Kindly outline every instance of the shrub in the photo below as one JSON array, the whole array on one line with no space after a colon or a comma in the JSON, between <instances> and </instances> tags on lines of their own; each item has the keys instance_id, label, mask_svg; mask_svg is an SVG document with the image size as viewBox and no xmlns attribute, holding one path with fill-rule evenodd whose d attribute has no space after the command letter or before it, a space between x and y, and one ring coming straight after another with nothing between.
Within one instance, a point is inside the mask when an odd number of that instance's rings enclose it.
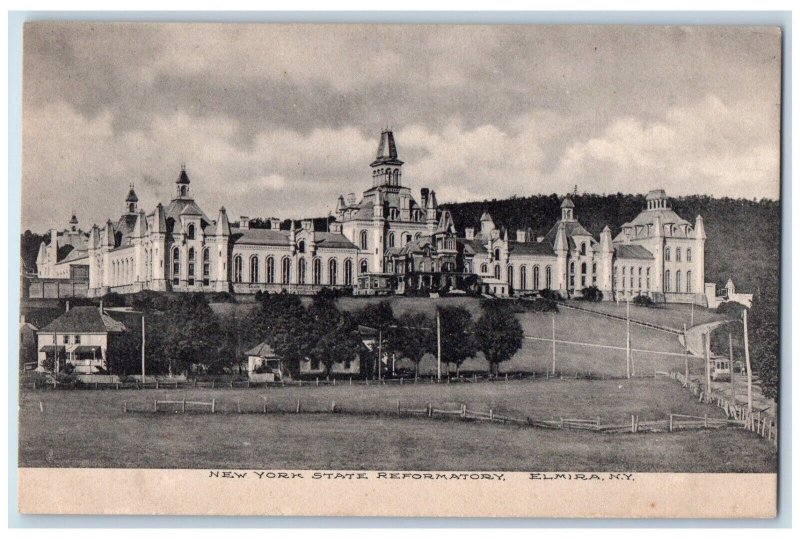
<instances>
[{"instance_id":1,"label":"shrub","mask_svg":"<svg viewBox=\"0 0 800 539\"><path fill-rule=\"evenodd\" d=\"M555 300L543 298L534 298L536 299L523 301L523 304L528 312L558 312L558 306Z\"/></svg>"},{"instance_id":2,"label":"shrub","mask_svg":"<svg viewBox=\"0 0 800 539\"><path fill-rule=\"evenodd\" d=\"M559 292L547 288L540 290L539 295L540 297L549 300L556 301L560 301L563 299Z\"/></svg>"},{"instance_id":3,"label":"shrub","mask_svg":"<svg viewBox=\"0 0 800 539\"><path fill-rule=\"evenodd\" d=\"M602 301L603 297L603 293L595 286L592 286L581 289L581 296L579 299L583 301L597 302Z\"/></svg>"},{"instance_id":4,"label":"shrub","mask_svg":"<svg viewBox=\"0 0 800 539\"><path fill-rule=\"evenodd\" d=\"M653 301L649 296L643 295L637 295L633 300L633 304L640 306L649 307L653 307L656 305Z\"/></svg>"},{"instance_id":5,"label":"shrub","mask_svg":"<svg viewBox=\"0 0 800 539\"><path fill-rule=\"evenodd\" d=\"M718 305L716 311L718 313L728 315L732 317L740 318L742 311L746 310L746 306L734 301L727 301Z\"/></svg>"}]
</instances>

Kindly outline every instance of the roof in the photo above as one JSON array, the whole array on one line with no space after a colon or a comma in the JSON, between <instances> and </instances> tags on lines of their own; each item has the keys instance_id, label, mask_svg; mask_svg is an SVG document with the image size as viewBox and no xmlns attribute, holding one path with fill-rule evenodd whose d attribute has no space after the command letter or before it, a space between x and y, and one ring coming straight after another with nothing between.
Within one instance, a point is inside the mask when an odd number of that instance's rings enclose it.
<instances>
[{"instance_id":1,"label":"roof","mask_svg":"<svg viewBox=\"0 0 800 539\"><path fill-rule=\"evenodd\" d=\"M138 198L136 194L132 185L131 186L129 192L126 198L126 202L138 202Z\"/></svg>"},{"instance_id":2,"label":"roof","mask_svg":"<svg viewBox=\"0 0 800 539\"><path fill-rule=\"evenodd\" d=\"M177 180L176 181L177 184L189 184L190 182L188 175L186 172L185 167L184 168L182 165L180 174Z\"/></svg>"},{"instance_id":3,"label":"roof","mask_svg":"<svg viewBox=\"0 0 800 539\"><path fill-rule=\"evenodd\" d=\"M679 216L671 209L667 208L660 208L658 209L645 210L641 212L629 223L624 224L623 227L628 226L632 226L654 224L656 217L659 217L662 225L669 224L691 224Z\"/></svg>"},{"instance_id":4,"label":"roof","mask_svg":"<svg viewBox=\"0 0 800 539\"><path fill-rule=\"evenodd\" d=\"M59 352L63 351L67 348L66 347L62 345L56 345L51 344L47 345L43 345L39 350L39 352L52 352L55 347Z\"/></svg>"},{"instance_id":5,"label":"roof","mask_svg":"<svg viewBox=\"0 0 800 539\"><path fill-rule=\"evenodd\" d=\"M509 251L514 255L524 255L555 256L552 243L543 241L541 242L523 242L509 241Z\"/></svg>"},{"instance_id":6,"label":"roof","mask_svg":"<svg viewBox=\"0 0 800 539\"><path fill-rule=\"evenodd\" d=\"M616 245L615 250L617 258L626 259L636 259L651 260L655 258L652 253L641 245L631 244L623 244L621 245Z\"/></svg>"},{"instance_id":7,"label":"roof","mask_svg":"<svg viewBox=\"0 0 800 539\"><path fill-rule=\"evenodd\" d=\"M398 159L398 154L392 130L384 130L382 132L376 156L376 160L370 166L391 165L401 165L404 163Z\"/></svg>"},{"instance_id":8,"label":"roof","mask_svg":"<svg viewBox=\"0 0 800 539\"><path fill-rule=\"evenodd\" d=\"M487 253L486 245L481 239L477 239L469 240L462 238L458 238L457 241L465 246L465 249L470 248L473 253Z\"/></svg>"},{"instance_id":9,"label":"roof","mask_svg":"<svg viewBox=\"0 0 800 539\"><path fill-rule=\"evenodd\" d=\"M263 342L248 350L245 353L245 355L250 356L258 356L263 358L270 357L277 357L274 351L270 345L264 342Z\"/></svg>"},{"instance_id":10,"label":"roof","mask_svg":"<svg viewBox=\"0 0 800 539\"><path fill-rule=\"evenodd\" d=\"M211 221L203 211L199 207L193 199L185 198L178 198L172 200L165 210L165 219L172 219L177 222L181 215L199 215L207 223L211 223Z\"/></svg>"},{"instance_id":11,"label":"roof","mask_svg":"<svg viewBox=\"0 0 800 539\"><path fill-rule=\"evenodd\" d=\"M73 352L77 353L88 352L95 352L100 351L101 347L97 345L81 345L74 348Z\"/></svg>"},{"instance_id":12,"label":"roof","mask_svg":"<svg viewBox=\"0 0 800 539\"><path fill-rule=\"evenodd\" d=\"M358 249L354 244L342 234L329 232L314 232L315 243L316 243L318 247L334 248Z\"/></svg>"},{"instance_id":13,"label":"roof","mask_svg":"<svg viewBox=\"0 0 800 539\"><path fill-rule=\"evenodd\" d=\"M593 236L577 221L563 221L565 227L565 233L568 239L577 235L580 236ZM558 220L552 227L545 236L543 241L553 244L558 230L558 226L562 221Z\"/></svg>"},{"instance_id":14,"label":"roof","mask_svg":"<svg viewBox=\"0 0 800 539\"><path fill-rule=\"evenodd\" d=\"M96 333L123 332L127 330L126 326L120 322L111 318L108 314L100 312L99 308L92 306L78 306L71 309L41 329L40 333Z\"/></svg>"},{"instance_id":15,"label":"roof","mask_svg":"<svg viewBox=\"0 0 800 539\"><path fill-rule=\"evenodd\" d=\"M239 232L233 232L232 239L233 244L252 245L283 246L290 246L290 231L283 230L261 229L251 229L243 230L239 229ZM355 245L343 235L339 233L327 232L314 232L314 241L318 247L328 248L357 249Z\"/></svg>"},{"instance_id":16,"label":"roof","mask_svg":"<svg viewBox=\"0 0 800 539\"><path fill-rule=\"evenodd\" d=\"M646 196L646 201L653 200L659 200L667 198L666 193L664 189L656 189L648 192Z\"/></svg>"},{"instance_id":17,"label":"roof","mask_svg":"<svg viewBox=\"0 0 800 539\"><path fill-rule=\"evenodd\" d=\"M560 207L563 208L575 208L574 202L573 202L569 196L568 196L564 198Z\"/></svg>"}]
</instances>

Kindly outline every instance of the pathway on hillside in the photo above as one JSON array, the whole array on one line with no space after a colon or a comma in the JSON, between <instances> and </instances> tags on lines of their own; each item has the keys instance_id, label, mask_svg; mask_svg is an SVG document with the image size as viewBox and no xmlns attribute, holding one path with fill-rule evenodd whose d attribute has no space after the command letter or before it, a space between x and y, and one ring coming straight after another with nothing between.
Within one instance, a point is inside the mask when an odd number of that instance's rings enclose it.
<instances>
[{"instance_id":1,"label":"pathway on hillside","mask_svg":"<svg viewBox=\"0 0 800 539\"><path fill-rule=\"evenodd\" d=\"M718 321L702 324L700 324L687 329L686 336L687 343L686 344L691 354L696 356L703 357L705 353L703 343L703 334L706 332L712 332L717 327L727 322L725 321ZM712 352L711 357L716 357Z\"/></svg>"}]
</instances>

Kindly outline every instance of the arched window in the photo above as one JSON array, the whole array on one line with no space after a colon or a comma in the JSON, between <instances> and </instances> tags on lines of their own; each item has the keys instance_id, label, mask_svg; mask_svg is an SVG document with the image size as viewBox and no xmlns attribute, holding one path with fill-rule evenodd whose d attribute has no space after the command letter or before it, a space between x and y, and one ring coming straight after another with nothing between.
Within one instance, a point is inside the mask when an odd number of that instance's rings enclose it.
<instances>
[{"instance_id":1,"label":"arched window","mask_svg":"<svg viewBox=\"0 0 800 539\"><path fill-rule=\"evenodd\" d=\"M681 271L677 269L675 276L675 290L676 292L680 292L682 287L681 278Z\"/></svg>"},{"instance_id":2,"label":"arched window","mask_svg":"<svg viewBox=\"0 0 800 539\"><path fill-rule=\"evenodd\" d=\"M539 290L540 280L540 269L538 265L533 267L533 289L535 290Z\"/></svg>"},{"instance_id":3,"label":"arched window","mask_svg":"<svg viewBox=\"0 0 800 539\"><path fill-rule=\"evenodd\" d=\"M646 271L646 289L649 291L651 287L650 278L650 268L647 268Z\"/></svg>"},{"instance_id":4,"label":"arched window","mask_svg":"<svg viewBox=\"0 0 800 539\"><path fill-rule=\"evenodd\" d=\"M368 267L367 260L363 259L365 260L361 260L360 265L360 273L362 274L366 274L368 271Z\"/></svg>"},{"instance_id":5,"label":"arched window","mask_svg":"<svg viewBox=\"0 0 800 539\"><path fill-rule=\"evenodd\" d=\"M281 280L282 284L289 284L291 280L291 259L288 257L284 257L282 260L282 271Z\"/></svg>"},{"instance_id":6,"label":"arched window","mask_svg":"<svg viewBox=\"0 0 800 539\"><path fill-rule=\"evenodd\" d=\"M188 285L195 285L195 249L190 247L188 251Z\"/></svg>"},{"instance_id":7,"label":"arched window","mask_svg":"<svg viewBox=\"0 0 800 539\"><path fill-rule=\"evenodd\" d=\"M389 248L393 248L395 245L395 235L392 231L388 236L387 244Z\"/></svg>"},{"instance_id":8,"label":"arched window","mask_svg":"<svg viewBox=\"0 0 800 539\"><path fill-rule=\"evenodd\" d=\"M238 283L242 282L243 276L242 277L243 270L243 266L242 257L238 254L234 259L234 282Z\"/></svg>"},{"instance_id":9,"label":"arched window","mask_svg":"<svg viewBox=\"0 0 800 539\"><path fill-rule=\"evenodd\" d=\"M487 264L483 263L485 264L481 264L480 271L481 269L481 274L485 275L486 274L488 273L488 268Z\"/></svg>"},{"instance_id":10,"label":"arched window","mask_svg":"<svg viewBox=\"0 0 800 539\"><path fill-rule=\"evenodd\" d=\"M210 253L209 248L203 248L202 257L203 286L208 286L210 283Z\"/></svg>"},{"instance_id":11,"label":"arched window","mask_svg":"<svg viewBox=\"0 0 800 539\"><path fill-rule=\"evenodd\" d=\"M634 267L630 267L630 277L629 275L630 281L630 288L633 289L634 287L634 273L635 269Z\"/></svg>"},{"instance_id":12,"label":"arched window","mask_svg":"<svg viewBox=\"0 0 800 539\"><path fill-rule=\"evenodd\" d=\"M552 275L551 266L547 266L545 272L545 276L546 288L548 289L552 289Z\"/></svg>"},{"instance_id":13,"label":"arched window","mask_svg":"<svg viewBox=\"0 0 800 539\"><path fill-rule=\"evenodd\" d=\"M664 276L664 292L669 292L671 291L670 286L670 271L666 269Z\"/></svg>"},{"instance_id":14,"label":"arched window","mask_svg":"<svg viewBox=\"0 0 800 539\"><path fill-rule=\"evenodd\" d=\"M520 267L520 289L522 290L526 290L528 285L527 284L527 267L523 265L523 266Z\"/></svg>"},{"instance_id":15,"label":"arched window","mask_svg":"<svg viewBox=\"0 0 800 539\"><path fill-rule=\"evenodd\" d=\"M498 248L497 247L494 251L494 259L496 260L500 260L500 249Z\"/></svg>"},{"instance_id":16,"label":"arched window","mask_svg":"<svg viewBox=\"0 0 800 539\"><path fill-rule=\"evenodd\" d=\"M498 264L496 264L494 268L494 273L495 279L499 279L498 280L501 278L500 271L500 265Z\"/></svg>"},{"instance_id":17,"label":"arched window","mask_svg":"<svg viewBox=\"0 0 800 539\"><path fill-rule=\"evenodd\" d=\"M301 240L298 244L298 252L301 253L305 253L306 251L306 245L304 240Z\"/></svg>"},{"instance_id":18,"label":"arched window","mask_svg":"<svg viewBox=\"0 0 800 539\"><path fill-rule=\"evenodd\" d=\"M509 285L509 287L513 287L514 285L514 271L513 266L509 265L508 267L507 265L507 281Z\"/></svg>"},{"instance_id":19,"label":"arched window","mask_svg":"<svg viewBox=\"0 0 800 539\"><path fill-rule=\"evenodd\" d=\"M304 258L300 258L298 261L298 284L305 284L306 280L306 262Z\"/></svg>"},{"instance_id":20,"label":"arched window","mask_svg":"<svg viewBox=\"0 0 800 539\"><path fill-rule=\"evenodd\" d=\"M679 248L676 248L675 256L676 262L681 262L681 248L677 247Z\"/></svg>"},{"instance_id":21,"label":"arched window","mask_svg":"<svg viewBox=\"0 0 800 539\"><path fill-rule=\"evenodd\" d=\"M180 265L180 252L178 247L175 247L172 251L172 270L173 284L176 285L180 284L180 274L181 270Z\"/></svg>"},{"instance_id":22,"label":"arched window","mask_svg":"<svg viewBox=\"0 0 800 539\"><path fill-rule=\"evenodd\" d=\"M597 278L597 264L593 262L592 267L592 284L596 286Z\"/></svg>"},{"instance_id":23,"label":"arched window","mask_svg":"<svg viewBox=\"0 0 800 539\"><path fill-rule=\"evenodd\" d=\"M195 239L195 228L194 224L189 224L187 230L187 236L189 240L191 240Z\"/></svg>"},{"instance_id":24,"label":"arched window","mask_svg":"<svg viewBox=\"0 0 800 539\"><path fill-rule=\"evenodd\" d=\"M585 256L587 252L587 246L585 242L581 243L581 250L580 248L581 255L583 255Z\"/></svg>"},{"instance_id":25,"label":"arched window","mask_svg":"<svg viewBox=\"0 0 800 539\"><path fill-rule=\"evenodd\" d=\"M586 287L586 282L587 266L586 262L582 262L584 263L581 263L581 288Z\"/></svg>"},{"instance_id":26,"label":"arched window","mask_svg":"<svg viewBox=\"0 0 800 539\"><path fill-rule=\"evenodd\" d=\"M344 265L344 273L345 285L352 285L353 281L352 260L350 259L346 259Z\"/></svg>"},{"instance_id":27,"label":"arched window","mask_svg":"<svg viewBox=\"0 0 800 539\"><path fill-rule=\"evenodd\" d=\"M319 258L315 258L312 262L312 282L315 286L321 284L321 261Z\"/></svg>"},{"instance_id":28,"label":"arched window","mask_svg":"<svg viewBox=\"0 0 800 539\"><path fill-rule=\"evenodd\" d=\"M360 233L360 247L363 251L364 250L368 249L368 235L366 230L362 230Z\"/></svg>"},{"instance_id":29,"label":"arched window","mask_svg":"<svg viewBox=\"0 0 800 539\"><path fill-rule=\"evenodd\" d=\"M693 290L692 277L692 273L691 271L687 271L686 276L686 292L690 294ZM687 257L688 255L688 250L687 252Z\"/></svg>"},{"instance_id":30,"label":"arched window","mask_svg":"<svg viewBox=\"0 0 800 539\"><path fill-rule=\"evenodd\" d=\"M412 235L409 233L405 233L403 237L403 243L404 245L410 243L412 240Z\"/></svg>"},{"instance_id":31,"label":"arched window","mask_svg":"<svg viewBox=\"0 0 800 539\"><path fill-rule=\"evenodd\" d=\"M642 269L640 266L638 269L638 288L641 289L642 287Z\"/></svg>"},{"instance_id":32,"label":"arched window","mask_svg":"<svg viewBox=\"0 0 800 539\"><path fill-rule=\"evenodd\" d=\"M670 261L670 248L668 247L666 247L664 253L664 257L665 261Z\"/></svg>"},{"instance_id":33,"label":"arched window","mask_svg":"<svg viewBox=\"0 0 800 539\"><path fill-rule=\"evenodd\" d=\"M687 262L691 262L692 260L692 250L691 248L687 248L686 251L686 260Z\"/></svg>"},{"instance_id":34,"label":"arched window","mask_svg":"<svg viewBox=\"0 0 800 539\"><path fill-rule=\"evenodd\" d=\"M328 280L329 285L337 285L337 263L336 259L332 258L329 261L329 265L328 272L329 270Z\"/></svg>"},{"instance_id":35,"label":"arched window","mask_svg":"<svg viewBox=\"0 0 800 539\"><path fill-rule=\"evenodd\" d=\"M254 283L259 282L259 261L257 255L252 255L249 262L250 277L249 282Z\"/></svg>"},{"instance_id":36,"label":"arched window","mask_svg":"<svg viewBox=\"0 0 800 539\"><path fill-rule=\"evenodd\" d=\"M268 256L266 260L266 282L271 284L275 282L275 262L273 256Z\"/></svg>"}]
</instances>

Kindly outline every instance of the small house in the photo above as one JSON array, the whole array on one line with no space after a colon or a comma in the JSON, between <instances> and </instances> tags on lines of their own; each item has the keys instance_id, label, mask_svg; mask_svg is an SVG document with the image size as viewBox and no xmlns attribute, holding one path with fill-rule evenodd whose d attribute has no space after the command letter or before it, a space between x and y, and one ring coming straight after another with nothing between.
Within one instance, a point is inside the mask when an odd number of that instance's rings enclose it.
<instances>
[{"instance_id":1,"label":"small house","mask_svg":"<svg viewBox=\"0 0 800 539\"><path fill-rule=\"evenodd\" d=\"M249 377L252 379L258 378L268 382L283 379L283 368L282 359L277 355L269 344L265 343L261 343L245 352L248 362L247 372Z\"/></svg>"},{"instance_id":2,"label":"small house","mask_svg":"<svg viewBox=\"0 0 800 539\"><path fill-rule=\"evenodd\" d=\"M128 330L124 324L112 318L100 308L92 306L73 307L42 328L37 334L38 358L38 371L52 370L58 372L70 365L80 374L104 373L108 366L107 352L110 341Z\"/></svg>"}]
</instances>

